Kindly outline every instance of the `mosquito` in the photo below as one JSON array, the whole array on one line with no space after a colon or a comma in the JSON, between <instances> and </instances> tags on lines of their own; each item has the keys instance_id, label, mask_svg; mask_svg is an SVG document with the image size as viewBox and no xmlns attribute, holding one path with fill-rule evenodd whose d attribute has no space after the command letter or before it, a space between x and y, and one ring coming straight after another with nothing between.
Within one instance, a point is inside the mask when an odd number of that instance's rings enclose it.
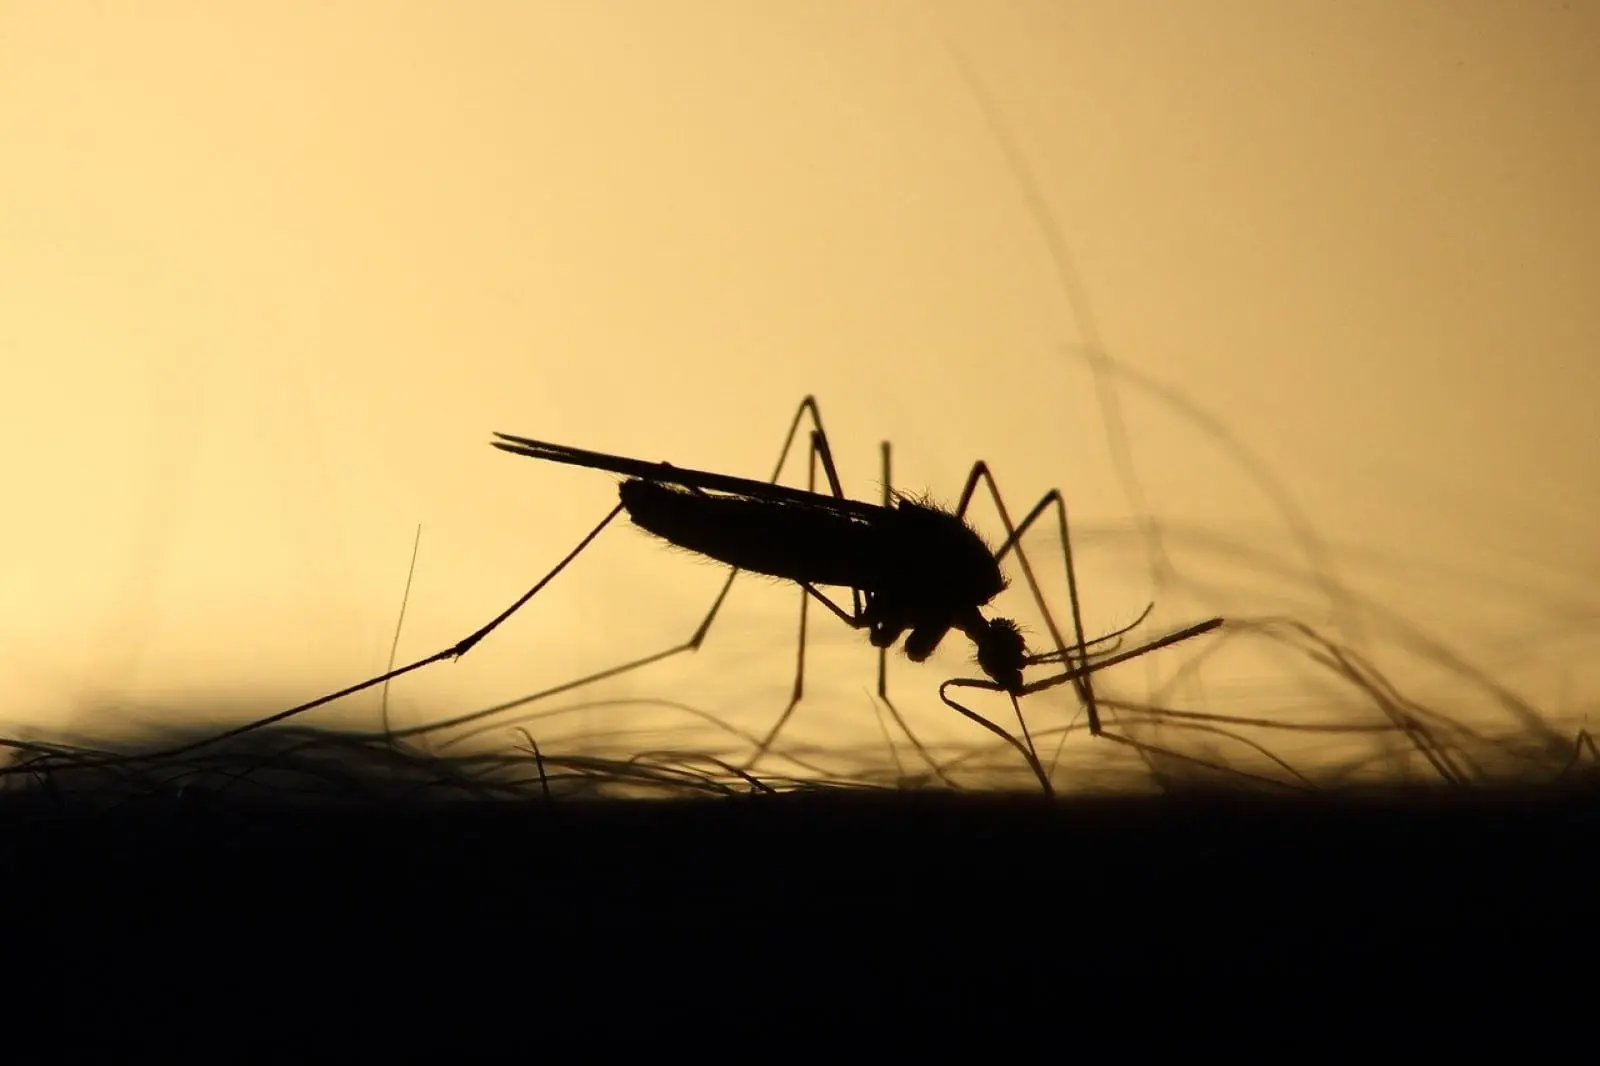
<instances>
[{"instance_id":1,"label":"mosquito","mask_svg":"<svg viewBox=\"0 0 1600 1066\"><path fill-rule=\"evenodd\" d=\"M817 401L807 395L794 413L772 476L765 482L496 433L493 446L513 454L622 474L618 503L552 569L501 613L457 643L439 652L333 693L164 754L173 755L273 724L443 660L460 658L523 607L573 562L624 511L641 528L670 543L724 563L730 570L705 616L686 641L519 700L521 704L624 674L702 646L741 569L792 581L802 589L795 676L788 703L744 766L745 773L764 757L803 697L808 606L815 599L851 628L865 630L878 653L877 695L929 766L944 775L907 725L887 693L887 651L904 637L904 653L913 663L927 660L953 629L971 640L983 678L951 678L939 688L943 703L1003 739L1023 755L1047 795L1054 792L1026 729L1018 698L1071 682L1084 708L1090 735L1103 735L1091 679L1093 672L1203 633L1221 624L1217 618L1116 654L1122 636L1143 622L1150 609L1128 626L1090 641L1083 633L1065 504L1058 489L1045 493L1020 522L1014 523L986 462L974 463L954 511L892 489L890 444L881 444L883 501L874 505L845 497ZM1074 629L1070 645L1057 627L1020 539L1052 509L1056 517ZM986 617L982 611L1009 584L1001 564L1013 553L1050 634L1051 650L1031 653L1017 624L1006 617ZM1023 741L949 696L954 688L989 690L1008 695L1023 733ZM965 518L980 485L986 487L1007 536L993 551ZM810 420L807 489L777 483L804 421ZM507 708L503 705L430 725L429 730L462 725ZM822 586L850 589L851 609L841 607L821 591ZM1023 672L1038 665L1062 668L1052 676L1026 683ZM816 491L819 465L829 491Z\"/></svg>"}]
</instances>

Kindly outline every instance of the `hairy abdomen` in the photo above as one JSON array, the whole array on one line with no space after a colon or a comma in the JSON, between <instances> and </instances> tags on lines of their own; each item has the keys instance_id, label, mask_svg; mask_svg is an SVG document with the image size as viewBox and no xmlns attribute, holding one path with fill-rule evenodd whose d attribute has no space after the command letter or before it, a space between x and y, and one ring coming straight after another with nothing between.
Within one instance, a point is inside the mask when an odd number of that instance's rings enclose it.
<instances>
[{"instance_id":1,"label":"hairy abdomen","mask_svg":"<svg viewBox=\"0 0 1600 1066\"><path fill-rule=\"evenodd\" d=\"M881 539L869 523L806 505L694 493L670 486L639 480L627 480L620 487L621 500L636 525L673 544L739 568L780 578L822 585L870 587L874 574L881 569Z\"/></svg>"}]
</instances>

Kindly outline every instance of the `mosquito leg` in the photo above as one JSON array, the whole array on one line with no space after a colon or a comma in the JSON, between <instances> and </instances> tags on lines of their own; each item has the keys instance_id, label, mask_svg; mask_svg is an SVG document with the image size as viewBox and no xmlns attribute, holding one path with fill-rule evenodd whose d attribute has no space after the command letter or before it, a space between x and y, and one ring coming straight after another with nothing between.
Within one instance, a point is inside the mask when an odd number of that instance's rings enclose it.
<instances>
[{"instance_id":1,"label":"mosquito leg","mask_svg":"<svg viewBox=\"0 0 1600 1066\"><path fill-rule=\"evenodd\" d=\"M802 420L809 414L813 429L813 446L817 436L822 435L825 443L819 407L814 396L806 395L798 406L785 435L778 458L768 482L776 485L781 475ZM657 656L643 659L632 665L640 665L681 652L698 650L721 608L739 572L739 568L731 568L719 593L705 616L688 641ZM831 484L836 496L843 497L829 452L827 464Z\"/></svg>"},{"instance_id":2,"label":"mosquito leg","mask_svg":"<svg viewBox=\"0 0 1600 1066\"><path fill-rule=\"evenodd\" d=\"M1031 737L1024 743L985 717L959 703L948 695L948 689L955 687L967 687L998 691L999 687L991 681L974 679L952 679L941 684L939 691L940 698L948 706L976 724L993 733L1019 752L1035 774L1046 797L1054 798L1054 791L1050 778L1032 745ZM1020 707L1014 695L1012 700L1019 722L1023 724L1024 736L1027 737L1026 726L1022 721Z\"/></svg>"},{"instance_id":3,"label":"mosquito leg","mask_svg":"<svg viewBox=\"0 0 1600 1066\"><path fill-rule=\"evenodd\" d=\"M813 397L807 397L805 402L809 404L813 415L814 427L811 437L811 468L808 483L808 491L814 491L815 463L820 460L832 494L837 499L846 499L839 476L829 441L821 423L821 418ZM862 602L860 590L852 588L852 601L856 618L860 618L862 614Z\"/></svg>"},{"instance_id":4,"label":"mosquito leg","mask_svg":"<svg viewBox=\"0 0 1600 1066\"><path fill-rule=\"evenodd\" d=\"M802 582L795 674L789 701L742 768L748 773L764 758L804 695L804 676L809 602L814 597L851 628L861 628L863 613L860 590L851 588L853 614L846 612L813 586ZM821 466L833 497L845 499L837 469L815 400L807 396L785 442L786 449L791 443L798 426L799 414L809 410L813 421L807 472L807 491L816 492L817 467ZM891 706L897 722L905 729L898 714Z\"/></svg>"},{"instance_id":5,"label":"mosquito leg","mask_svg":"<svg viewBox=\"0 0 1600 1066\"><path fill-rule=\"evenodd\" d=\"M1052 505L1056 512L1076 641L1073 648L1080 663L1086 658L1088 643L1084 633L1066 509L1059 490L1052 489L1039 500L1020 523L1013 524L997 484L986 463L981 460L974 464L964 487L956 512L958 516L964 516L980 481L987 487L1007 535L1005 541L995 554L996 561L1001 562L1008 553L1015 551L1026 581L1049 631L1057 652L1065 663L1069 658L1068 647L1046 603L1038 581L1021 543L1021 537ZM1091 735L1100 735L1101 723L1090 674L1086 672L1074 676L1073 682L1087 715Z\"/></svg>"},{"instance_id":6,"label":"mosquito leg","mask_svg":"<svg viewBox=\"0 0 1600 1066\"><path fill-rule=\"evenodd\" d=\"M802 584L796 652L796 667L789 701L773 725L758 743L753 753L740 769L746 773L750 773L764 756L804 695L804 673L809 601L814 593L838 613L839 609L810 586ZM807 491L815 491L819 454L821 455L830 486L836 498L842 498L843 494L825 437L820 428L820 416L813 397L807 397L802 406L802 411L809 404L817 427L813 430L808 451L807 480ZM792 425L790 439L795 431Z\"/></svg>"},{"instance_id":7,"label":"mosquito leg","mask_svg":"<svg viewBox=\"0 0 1600 1066\"><path fill-rule=\"evenodd\" d=\"M492 620L456 644L405 666L391 670L370 679L289 709L183 746L144 756L148 758L165 758L187 753L211 744L269 726L374 686L382 684L436 662L461 657L507 620L572 563L623 510L619 503L561 560L531 588Z\"/></svg>"}]
</instances>

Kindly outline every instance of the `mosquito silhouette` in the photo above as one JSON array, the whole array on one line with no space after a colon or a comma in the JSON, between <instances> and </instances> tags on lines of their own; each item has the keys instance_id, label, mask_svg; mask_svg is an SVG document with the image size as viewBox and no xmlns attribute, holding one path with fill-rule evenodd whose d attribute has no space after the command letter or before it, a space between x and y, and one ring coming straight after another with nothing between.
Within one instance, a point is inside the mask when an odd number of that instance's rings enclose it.
<instances>
[{"instance_id":1,"label":"mosquito silhouette","mask_svg":"<svg viewBox=\"0 0 1600 1066\"><path fill-rule=\"evenodd\" d=\"M806 607L813 598L851 628L865 630L879 653L879 695L913 743L921 747L886 694L886 652L904 637L904 654L913 663L925 662L952 630L960 630L974 645L976 661L989 680L955 679L940 688L943 702L1018 747L1048 791L1050 786L1017 707L1025 744L948 696L952 687L992 688L1012 698L1070 681L1077 681L1092 735L1102 731L1089 674L1089 648L1120 636L1125 630L1088 642L1082 631L1064 506L1058 491L1049 491L1019 524L1013 524L986 462L974 463L954 512L892 489L889 444L882 444L884 496L879 505L846 498L816 399L808 395L796 410L771 479L764 482L497 433L492 445L511 454L622 474L618 504L597 530L625 511L636 526L666 541L731 567L719 597L687 646L698 648L740 569L792 581L803 590L796 674L790 702L759 745L747 769L763 756L803 696ZM1058 509L1075 630L1075 644L1069 648L1057 632L1019 540L1052 505ZM1030 655L1017 623L1005 617L985 617L982 610L1009 585L1000 560L1015 551L1056 643L1046 655ZM993 551L964 517L980 483L988 487L1008 535L1000 550ZM776 482L806 418L811 422L807 489L792 488ZM1075 667L1032 686L1023 683L1024 668L1044 661ZM849 588L853 605L848 611L822 592L819 586ZM1163 646L1221 624L1215 620L1156 643ZM820 464L830 492L816 492L816 472Z\"/></svg>"},{"instance_id":2,"label":"mosquito silhouette","mask_svg":"<svg viewBox=\"0 0 1600 1066\"><path fill-rule=\"evenodd\" d=\"M741 569L794 582L802 591L795 675L789 701L745 765L746 772L766 754L803 697L808 606L815 599L850 627L866 631L878 654L877 695L929 765L939 770L887 695L887 651L904 638L903 651L912 662L925 662L954 629L970 640L984 678L952 678L939 687L942 702L1020 751L1047 794L1053 793L1049 775L1037 756L1018 699L1065 683L1074 684L1092 735L1103 735L1091 678L1094 672L1211 630L1223 622L1215 618L1119 653L1120 638L1143 622L1150 608L1130 625L1090 641L1083 633L1066 510L1058 489L1047 493L1015 524L986 463L975 462L953 512L892 489L890 444L881 444L883 502L870 504L845 497L817 401L807 395L794 414L770 480L760 481L496 433L493 446L516 455L622 474L618 503L536 584L493 619L451 647L353 686L207 739L206 744L277 722L445 659L460 658L511 617L572 563L625 510L635 525L676 546L722 562L731 569L707 613L687 641L538 693L524 703L634 670L701 647ZM1074 628L1070 644L1058 629L1020 539L1050 510L1056 516ZM1049 651L1030 652L1015 621L985 616L982 610L1009 585L1000 564L1014 553L1052 640ZM1022 740L951 697L961 687L1007 694L1022 730ZM988 490L1007 537L994 551L964 518L980 485ZM807 488L800 489L777 483L803 423L810 420ZM437 729L463 724L505 708L493 708L430 726ZM840 607L821 588L849 588L852 608ZM1024 671L1043 665L1059 671L1027 683ZM816 491L819 465L829 491Z\"/></svg>"}]
</instances>

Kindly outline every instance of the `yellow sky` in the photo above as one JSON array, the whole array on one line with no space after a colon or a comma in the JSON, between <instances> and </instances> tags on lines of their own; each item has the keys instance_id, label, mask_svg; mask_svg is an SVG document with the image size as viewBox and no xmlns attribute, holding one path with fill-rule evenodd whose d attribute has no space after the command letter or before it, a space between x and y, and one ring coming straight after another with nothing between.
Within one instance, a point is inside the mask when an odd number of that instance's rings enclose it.
<instances>
[{"instance_id":1,"label":"yellow sky","mask_svg":"<svg viewBox=\"0 0 1600 1066\"><path fill-rule=\"evenodd\" d=\"M1017 511L1059 485L1079 522L1089 628L1105 631L1158 600L1158 626L1220 613L1290 612L1364 646L1422 695L1473 701L1396 637L1391 613L1501 678L1572 729L1597 695L1599 443L1591 408L1600 391L1600 207L1591 189L1600 134L1600 8L1556 3L739 3L0 3L0 436L10 506L0 532L0 679L9 727L113 729L177 712L241 718L374 673L385 662L416 525L424 532L401 658L442 648L500 609L563 554L615 500L613 478L509 457L486 446L494 430L763 477L799 397L818 394L851 492L875 495L877 440L895 441L898 482L951 500L974 458L992 462ZM621 529L480 650L396 689L397 715L409 722L510 697L688 635L720 575ZM787 693L795 594L755 580L734 597L728 624L691 666L607 690L745 708L758 731ZM811 737L875 738L865 642L821 618ZM1062 287L1044 229L945 39L977 73L1037 179L1074 274ZM1208 696L1221 709L1319 696L1260 673ZM921 706L966 652L952 646L945 669L895 666L895 690ZM1161 520L1170 569L1156 582L1136 521ZM320 719L373 723L374 699ZM968 737L935 703L918 722ZM1133 687L1182 660L1122 672ZM1085 350L1113 360L1098 379Z\"/></svg>"}]
</instances>

